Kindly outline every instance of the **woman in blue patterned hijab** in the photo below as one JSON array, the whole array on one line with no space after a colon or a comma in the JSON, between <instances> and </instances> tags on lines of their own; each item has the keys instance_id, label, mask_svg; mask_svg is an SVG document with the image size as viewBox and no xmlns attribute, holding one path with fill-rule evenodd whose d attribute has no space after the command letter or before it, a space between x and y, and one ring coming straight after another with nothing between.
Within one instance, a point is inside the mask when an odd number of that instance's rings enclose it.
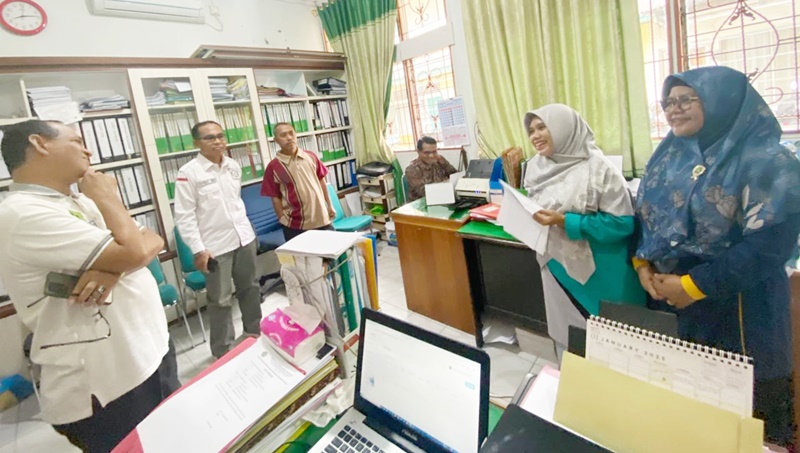
<instances>
[{"instance_id":1,"label":"woman in blue patterned hijab","mask_svg":"<svg viewBox=\"0 0 800 453\"><path fill-rule=\"evenodd\" d=\"M648 162L635 205L642 232L634 263L642 284L652 298L651 305L657 309L674 312L678 315L680 334L686 340L753 357L755 370L755 415L766 420L767 438L786 445L792 437L791 374L790 294L784 264L790 256L800 231L800 161L779 144L782 129L767 104L749 83L744 73L725 67L707 67L669 76L664 83L661 102L671 129Z\"/></svg>"}]
</instances>

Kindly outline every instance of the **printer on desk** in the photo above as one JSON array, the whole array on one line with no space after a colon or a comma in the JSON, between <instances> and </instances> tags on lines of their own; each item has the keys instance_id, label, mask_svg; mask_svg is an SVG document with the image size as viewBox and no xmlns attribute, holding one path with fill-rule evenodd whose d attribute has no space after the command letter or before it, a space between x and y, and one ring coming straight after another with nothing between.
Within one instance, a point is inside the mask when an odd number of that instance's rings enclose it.
<instances>
[{"instance_id":1,"label":"printer on desk","mask_svg":"<svg viewBox=\"0 0 800 453\"><path fill-rule=\"evenodd\" d=\"M495 191L503 192L498 180L502 179L502 165L500 159L475 159L469 162L468 168L466 174L460 178L456 185L455 190L456 197L460 200L468 200L481 201L487 203L493 201L491 197Z\"/></svg>"}]
</instances>

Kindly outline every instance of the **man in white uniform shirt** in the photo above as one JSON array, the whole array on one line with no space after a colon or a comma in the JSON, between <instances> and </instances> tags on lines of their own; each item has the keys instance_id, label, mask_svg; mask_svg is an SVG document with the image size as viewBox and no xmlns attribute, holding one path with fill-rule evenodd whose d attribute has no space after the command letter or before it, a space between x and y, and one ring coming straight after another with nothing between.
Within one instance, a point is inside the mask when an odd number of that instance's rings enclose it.
<instances>
[{"instance_id":1,"label":"man in white uniform shirt","mask_svg":"<svg viewBox=\"0 0 800 453\"><path fill-rule=\"evenodd\" d=\"M166 393L177 388L177 377L167 375L175 360L174 349L168 347L167 324L156 281L144 266L155 258L164 245L159 234L141 228L133 221L119 198L115 178L90 170L89 153L76 130L59 122L32 120L6 127L2 143L2 156L13 177L9 195L0 205L0 272L20 320L33 332L31 359L41 366L41 417L83 451L109 451L167 396L162 388L163 381L171 378L174 385ZM73 290L64 285L63 291L44 290L52 272L80 277ZM70 186L80 181L81 194L72 194Z\"/></svg>"},{"instance_id":2,"label":"man in white uniform shirt","mask_svg":"<svg viewBox=\"0 0 800 453\"><path fill-rule=\"evenodd\" d=\"M199 155L180 169L176 179L175 211L175 221L181 236L193 253L195 267L205 274L207 282L207 299L210 324L210 346L213 357L222 357L231 347L235 337L232 316L232 294L231 279L235 285L236 295L242 315L243 330L246 335L258 335L260 331L259 324L261 320L260 291L256 278L255 261L257 250L256 236L246 213L244 204L241 198L241 167L232 159L225 155L227 145L224 131L217 122L206 121L194 125L191 132L195 144L199 149ZM216 261L216 266L208 266L211 259Z\"/></svg>"}]
</instances>

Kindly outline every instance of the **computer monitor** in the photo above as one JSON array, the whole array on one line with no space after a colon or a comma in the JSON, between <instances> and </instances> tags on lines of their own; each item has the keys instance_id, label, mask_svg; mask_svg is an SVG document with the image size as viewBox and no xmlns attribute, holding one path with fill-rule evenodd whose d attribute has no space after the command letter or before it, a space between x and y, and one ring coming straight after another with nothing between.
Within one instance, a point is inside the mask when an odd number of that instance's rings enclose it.
<instances>
[{"instance_id":1,"label":"computer monitor","mask_svg":"<svg viewBox=\"0 0 800 453\"><path fill-rule=\"evenodd\" d=\"M376 419L426 451L477 452L488 431L489 356L483 351L449 339L372 310L365 309L362 313L362 320L354 407L371 419Z\"/></svg>"}]
</instances>

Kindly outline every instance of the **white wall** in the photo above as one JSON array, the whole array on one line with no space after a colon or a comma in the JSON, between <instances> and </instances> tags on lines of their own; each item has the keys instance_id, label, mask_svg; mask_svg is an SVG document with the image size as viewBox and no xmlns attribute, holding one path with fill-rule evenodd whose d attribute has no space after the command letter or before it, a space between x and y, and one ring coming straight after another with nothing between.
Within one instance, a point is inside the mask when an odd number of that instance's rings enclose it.
<instances>
[{"instance_id":1,"label":"white wall","mask_svg":"<svg viewBox=\"0 0 800 453\"><path fill-rule=\"evenodd\" d=\"M215 30L211 25L219 28L215 18L208 15L206 19L210 25L91 15L85 0L37 0L48 14L48 25L40 34L30 37L18 36L0 28L0 56L95 56L118 57L189 57L197 47L204 44L215 45L323 50L321 24L308 5L294 4L279 0L204 0L205 4L213 3L220 12L222 31Z\"/></svg>"}]
</instances>

